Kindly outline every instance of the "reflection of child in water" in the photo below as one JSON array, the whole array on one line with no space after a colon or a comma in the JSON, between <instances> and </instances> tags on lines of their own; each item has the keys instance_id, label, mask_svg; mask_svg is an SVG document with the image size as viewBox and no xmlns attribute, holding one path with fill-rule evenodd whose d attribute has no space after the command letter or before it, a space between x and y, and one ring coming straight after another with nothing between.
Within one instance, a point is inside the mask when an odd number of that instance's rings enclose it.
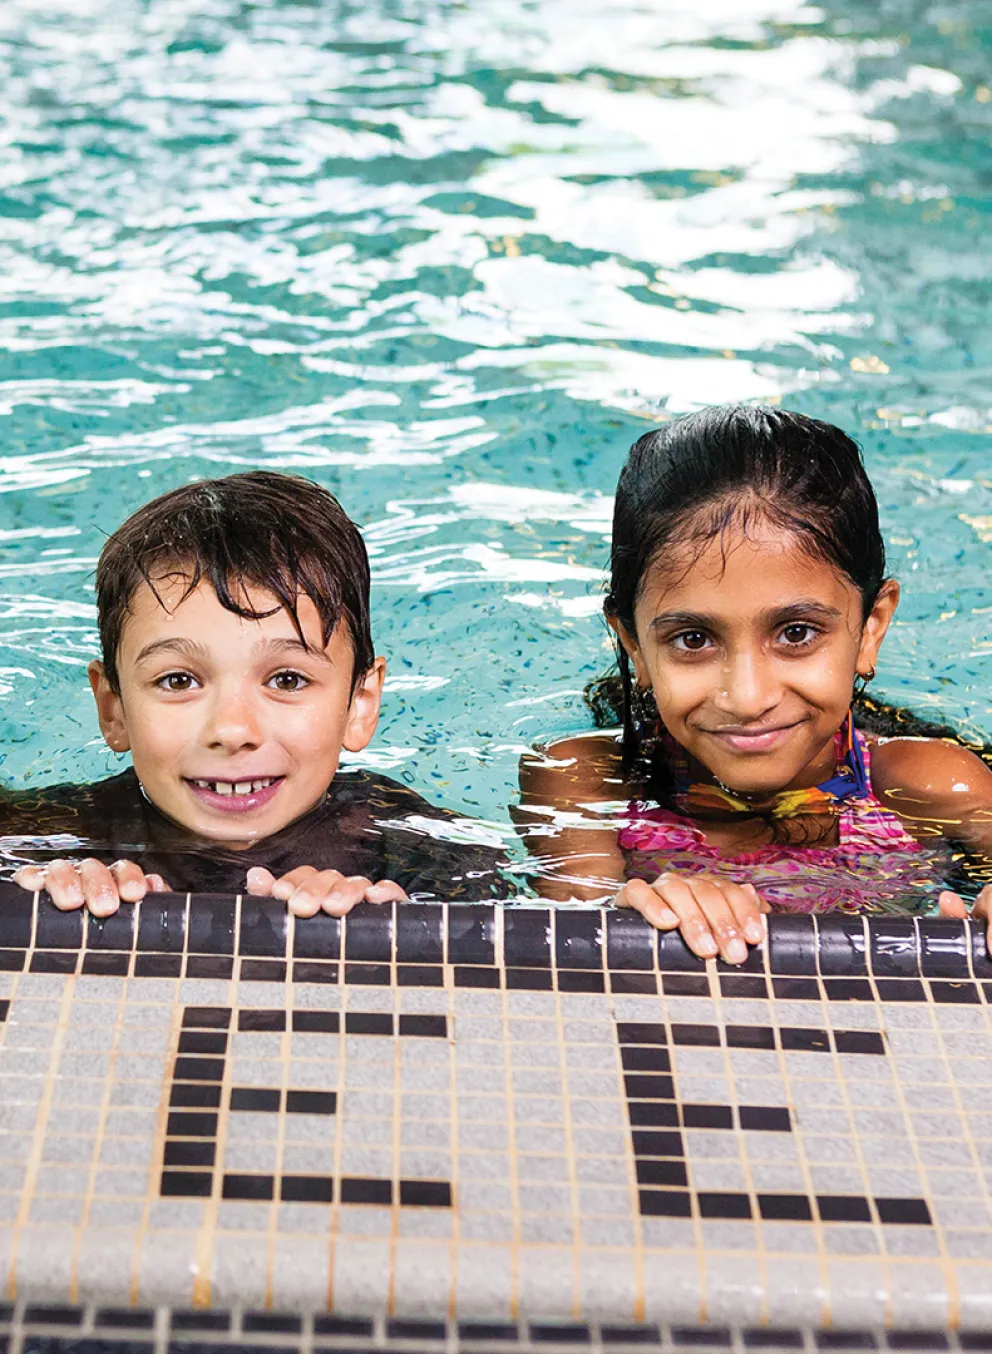
<instances>
[{"instance_id":1,"label":"reflection of child in water","mask_svg":"<svg viewBox=\"0 0 992 1354\"><path fill-rule=\"evenodd\" d=\"M283 898L297 915L345 911L362 899L379 902L427 894L441 899L503 896L498 853L491 845L473 845L464 824L383 775L337 772L342 751L359 752L370 742L378 719L386 663L372 648L369 618L369 565L362 536L333 497L313 482L259 471L185 486L144 506L109 537L97 568L97 594L103 661L89 665L102 733L112 750L130 753L134 768L97 784L6 794L0 802L0 851L23 888L47 889L56 905L105 915L152 890L224 890L247 891ZM78 841L77 859L65 859L67 841Z\"/></svg>"},{"instance_id":2,"label":"reflection of child in water","mask_svg":"<svg viewBox=\"0 0 992 1354\"><path fill-rule=\"evenodd\" d=\"M877 739L854 727L851 692L871 679L900 594L897 582L887 576L876 501L855 444L838 429L812 419L771 409L715 408L685 418L636 442L618 483L606 616L618 639L623 736L593 735L566 740L523 762L521 821L565 810L564 827L531 834L555 859L542 890L554 897L592 898L622 886L617 897L663 929L679 928L695 953L740 963L762 934L762 911L850 908L920 892L943 876L952 839L992 861L992 772L965 747L946 741L911 738ZM607 820L609 803L634 795L619 832ZM961 897L945 890L939 901L943 915L965 916ZM991 884L980 893L976 915L992 911Z\"/></svg>"}]
</instances>

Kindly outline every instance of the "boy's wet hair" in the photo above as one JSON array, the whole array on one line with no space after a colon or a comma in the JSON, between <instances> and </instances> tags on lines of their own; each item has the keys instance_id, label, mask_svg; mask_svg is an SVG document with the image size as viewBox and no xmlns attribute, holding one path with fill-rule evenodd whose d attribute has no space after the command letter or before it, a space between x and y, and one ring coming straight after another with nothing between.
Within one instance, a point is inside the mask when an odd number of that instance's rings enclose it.
<instances>
[{"instance_id":1,"label":"boy's wet hair","mask_svg":"<svg viewBox=\"0 0 992 1354\"><path fill-rule=\"evenodd\" d=\"M254 621L285 608L303 641L297 599L309 596L320 618L324 646L340 622L346 623L354 652L353 683L372 666L375 658L370 629L370 574L367 550L359 530L328 490L305 478L266 471L256 471L184 485L145 504L110 536L101 552L96 574L98 618L104 666L111 688L119 691L117 660L122 632L134 594L143 583L157 593L156 583L169 573L182 573L187 579L184 600L203 580L208 582L225 610ZM278 598L277 607L259 613L248 605L246 588L263 589Z\"/></svg>"},{"instance_id":2,"label":"boy's wet hair","mask_svg":"<svg viewBox=\"0 0 992 1354\"><path fill-rule=\"evenodd\" d=\"M649 569L658 565L687 568L685 551L701 553L707 543L735 527L747 531L752 524L764 521L793 535L812 557L826 561L849 579L862 595L863 615L868 617L885 577L885 549L879 526L877 502L856 443L835 426L800 414L763 406L711 406L643 436L633 446L619 479L614 511L610 585L603 609L635 635L634 610ZM617 644L625 751L628 761L637 759L640 740L637 703L628 656Z\"/></svg>"}]
</instances>

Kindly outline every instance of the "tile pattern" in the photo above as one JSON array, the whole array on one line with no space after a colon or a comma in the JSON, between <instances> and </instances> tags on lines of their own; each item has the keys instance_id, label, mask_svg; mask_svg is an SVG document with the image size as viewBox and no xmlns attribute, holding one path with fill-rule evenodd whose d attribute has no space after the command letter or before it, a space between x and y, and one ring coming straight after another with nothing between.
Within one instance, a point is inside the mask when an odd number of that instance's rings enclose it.
<instances>
[{"instance_id":1,"label":"tile pattern","mask_svg":"<svg viewBox=\"0 0 992 1354\"><path fill-rule=\"evenodd\" d=\"M612 1354L648 1350L656 1354L696 1351L742 1354L757 1350L820 1354L843 1352L983 1354L992 1348L992 1333L893 1328L885 1332L853 1328L829 1328L665 1325L656 1323L468 1321L354 1317L266 1310L206 1310L23 1303L0 1305L0 1346L9 1354L192 1354L257 1351L261 1354L376 1354L380 1351L409 1354L488 1354L497 1350L512 1354L570 1354L581 1349L591 1354Z\"/></svg>"},{"instance_id":2,"label":"tile pattern","mask_svg":"<svg viewBox=\"0 0 992 1354\"><path fill-rule=\"evenodd\" d=\"M992 1325L992 970L980 930L966 923L864 918L772 918L768 939L741 971L702 963L628 913L402 905L295 923L270 900L161 896L100 923L0 885L0 1296L45 1303L155 1310L154 1335L119 1340L176 1346L165 1308L359 1314L427 1324L448 1313L542 1344L541 1323L557 1322L549 1342L691 1347L875 1348L828 1343L830 1330L900 1332L960 1328L973 1342ZM295 1349L333 1338L307 1323L286 1335ZM21 1354L21 1336L0 1330L0 1354Z\"/></svg>"}]
</instances>

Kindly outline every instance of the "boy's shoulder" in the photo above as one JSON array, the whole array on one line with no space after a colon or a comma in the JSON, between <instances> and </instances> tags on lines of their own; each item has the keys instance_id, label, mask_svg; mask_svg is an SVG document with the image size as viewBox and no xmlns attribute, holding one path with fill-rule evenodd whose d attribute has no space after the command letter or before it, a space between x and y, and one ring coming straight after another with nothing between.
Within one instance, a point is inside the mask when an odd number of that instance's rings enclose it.
<instances>
[{"instance_id":1,"label":"boy's shoulder","mask_svg":"<svg viewBox=\"0 0 992 1354\"><path fill-rule=\"evenodd\" d=\"M377 771L356 767L341 769L337 772L329 788L326 801L330 806L340 809L361 806L373 812L394 815L423 814L443 820L453 820L460 816L450 810L431 803L411 787Z\"/></svg>"},{"instance_id":2,"label":"boy's shoulder","mask_svg":"<svg viewBox=\"0 0 992 1354\"><path fill-rule=\"evenodd\" d=\"M0 834L28 832L39 836L51 831L72 832L78 827L81 836L90 836L94 827L103 826L123 814L140 812L144 801L140 785L132 769L98 781L78 783L67 782L24 789L0 787Z\"/></svg>"}]
</instances>

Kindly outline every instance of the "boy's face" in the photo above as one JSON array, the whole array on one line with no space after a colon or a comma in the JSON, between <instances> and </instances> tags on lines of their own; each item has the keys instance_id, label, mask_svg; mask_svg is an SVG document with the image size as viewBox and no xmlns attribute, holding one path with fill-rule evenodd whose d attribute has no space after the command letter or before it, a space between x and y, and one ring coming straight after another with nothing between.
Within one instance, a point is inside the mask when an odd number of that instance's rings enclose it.
<instances>
[{"instance_id":1,"label":"boy's face","mask_svg":"<svg viewBox=\"0 0 992 1354\"><path fill-rule=\"evenodd\" d=\"M114 751L130 751L137 776L154 807L190 832L229 847L243 847L278 832L317 805L336 773L342 748L358 752L369 743L378 719L385 665L380 658L352 689L353 648L346 626L339 624L325 647L317 610L308 597L300 596L297 612L308 647L304 648L288 613L267 590L248 590L244 600L252 610L273 612L259 621L244 619L223 608L209 583L204 581L183 601L187 579L174 573L154 581L162 603L144 583L133 596L117 654L120 694L112 692L100 662L89 665L103 735Z\"/></svg>"}]
</instances>

